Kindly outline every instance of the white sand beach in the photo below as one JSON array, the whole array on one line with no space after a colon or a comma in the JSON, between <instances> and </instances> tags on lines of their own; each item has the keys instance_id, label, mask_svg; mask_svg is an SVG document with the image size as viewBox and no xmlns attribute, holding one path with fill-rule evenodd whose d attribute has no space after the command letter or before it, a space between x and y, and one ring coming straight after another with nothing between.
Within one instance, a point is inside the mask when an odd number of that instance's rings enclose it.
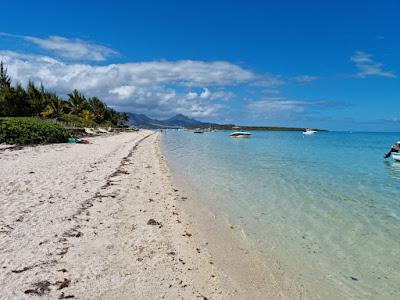
<instances>
[{"instance_id":1,"label":"white sand beach","mask_svg":"<svg viewBox=\"0 0 400 300\"><path fill-rule=\"evenodd\" d=\"M207 254L193 244L187 226L180 217L180 211L174 204L177 200L176 192L163 175L157 151L157 134L147 131L137 133L125 133L113 136L92 138L90 145L64 144L29 147L19 150L1 152L0 187L1 206L0 219L0 282L2 293L0 298L19 299L37 297L54 299L73 296L79 299L117 299L170 298L214 297L220 293L217 280L213 276L213 267Z\"/></svg>"},{"instance_id":2,"label":"white sand beach","mask_svg":"<svg viewBox=\"0 0 400 300\"><path fill-rule=\"evenodd\" d=\"M189 201L187 196L173 186L168 169L159 148L159 133L143 130L137 132L90 138L91 144L57 144L23 148L15 150L2 149L0 153L0 286L2 299L62 299L66 298L87 299L256 299L273 296L272 287L266 286L264 280L254 281L257 272L249 276L236 268L236 277L229 274L235 267L242 268L247 259L225 253L225 249L219 249L223 264L233 264L226 268L219 268L207 249L206 232L200 235L194 230L190 216L184 211L183 202ZM227 249L235 247L227 244Z\"/></svg>"}]
</instances>

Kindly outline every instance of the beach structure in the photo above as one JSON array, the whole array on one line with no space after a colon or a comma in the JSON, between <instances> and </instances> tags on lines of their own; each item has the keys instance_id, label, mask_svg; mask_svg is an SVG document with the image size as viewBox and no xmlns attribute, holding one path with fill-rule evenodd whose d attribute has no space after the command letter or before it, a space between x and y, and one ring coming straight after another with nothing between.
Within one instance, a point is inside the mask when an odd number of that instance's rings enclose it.
<instances>
[{"instance_id":1,"label":"beach structure","mask_svg":"<svg viewBox=\"0 0 400 300\"><path fill-rule=\"evenodd\" d=\"M104 133L109 133L111 132L103 128L98 127L100 128L96 129L99 131L97 132Z\"/></svg>"},{"instance_id":2,"label":"beach structure","mask_svg":"<svg viewBox=\"0 0 400 300\"><path fill-rule=\"evenodd\" d=\"M85 133L90 134L96 134L96 133L93 128L85 128L84 131L85 129Z\"/></svg>"}]
</instances>

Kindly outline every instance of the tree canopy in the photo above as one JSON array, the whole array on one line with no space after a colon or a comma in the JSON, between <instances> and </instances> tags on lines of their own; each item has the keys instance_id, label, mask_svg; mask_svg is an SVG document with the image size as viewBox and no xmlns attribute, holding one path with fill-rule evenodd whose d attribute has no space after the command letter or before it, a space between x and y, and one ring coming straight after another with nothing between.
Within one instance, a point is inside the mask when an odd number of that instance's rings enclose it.
<instances>
[{"instance_id":1,"label":"tree canopy","mask_svg":"<svg viewBox=\"0 0 400 300\"><path fill-rule=\"evenodd\" d=\"M111 124L115 126L122 126L128 119L127 113L120 113L109 107L103 101L96 97L87 98L76 89L67 95L68 99L63 99L55 93L47 91L42 84L39 88L31 80L25 88L18 84L13 86L4 64L1 60L0 65L0 117L30 117L35 116L45 118L58 119L66 115L74 115L85 121L91 121L100 124Z\"/></svg>"}]
</instances>

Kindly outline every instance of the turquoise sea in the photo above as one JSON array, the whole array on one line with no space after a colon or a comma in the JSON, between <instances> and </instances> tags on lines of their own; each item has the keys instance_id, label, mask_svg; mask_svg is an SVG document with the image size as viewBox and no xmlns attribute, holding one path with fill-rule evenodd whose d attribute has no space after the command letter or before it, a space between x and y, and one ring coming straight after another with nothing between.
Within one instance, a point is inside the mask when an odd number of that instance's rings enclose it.
<instances>
[{"instance_id":1,"label":"turquoise sea","mask_svg":"<svg viewBox=\"0 0 400 300\"><path fill-rule=\"evenodd\" d=\"M298 132L254 132L250 138L231 139L228 132L215 132L196 134L189 131L167 131L162 138L162 149L176 176L184 177L188 185L214 213L228 219L240 229L259 254L269 260L274 259L296 280L309 290L311 295L336 299L400 299L400 163L395 163L392 159L384 160L383 156L394 142L400 139L400 134L390 133L364 133L322 132L307 137Z\"/></svg>"}]
</instances>

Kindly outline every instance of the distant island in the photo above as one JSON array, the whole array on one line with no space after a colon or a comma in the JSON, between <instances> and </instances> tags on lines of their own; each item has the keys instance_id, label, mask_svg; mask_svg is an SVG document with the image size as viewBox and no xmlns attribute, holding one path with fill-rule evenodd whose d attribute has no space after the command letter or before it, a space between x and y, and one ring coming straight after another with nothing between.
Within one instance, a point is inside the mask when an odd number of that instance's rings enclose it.
<instances>
[{"instance_id":1,"label":"distant island","mask_svg":"<svg viewBox=\"0 0 400 300\"><path fill-rule=\"evenodd\" d=\"M162 120L154 119L147 116L143 114L131 113L125 113L128 117L128 124L135 127L147 129L163 129L186 128L190 129L199 128L211 128L219 130L232 130L240 128L246 130L254 130L277 131L303 131L307 128L291 127L260 126L250 126L231 124L222 124L203 122L189 117L182 114L178 114L168 119ZM323 129L318 129L312 128L313 130L322 131L327 131Z\"/></svg>"}]
</instances>

